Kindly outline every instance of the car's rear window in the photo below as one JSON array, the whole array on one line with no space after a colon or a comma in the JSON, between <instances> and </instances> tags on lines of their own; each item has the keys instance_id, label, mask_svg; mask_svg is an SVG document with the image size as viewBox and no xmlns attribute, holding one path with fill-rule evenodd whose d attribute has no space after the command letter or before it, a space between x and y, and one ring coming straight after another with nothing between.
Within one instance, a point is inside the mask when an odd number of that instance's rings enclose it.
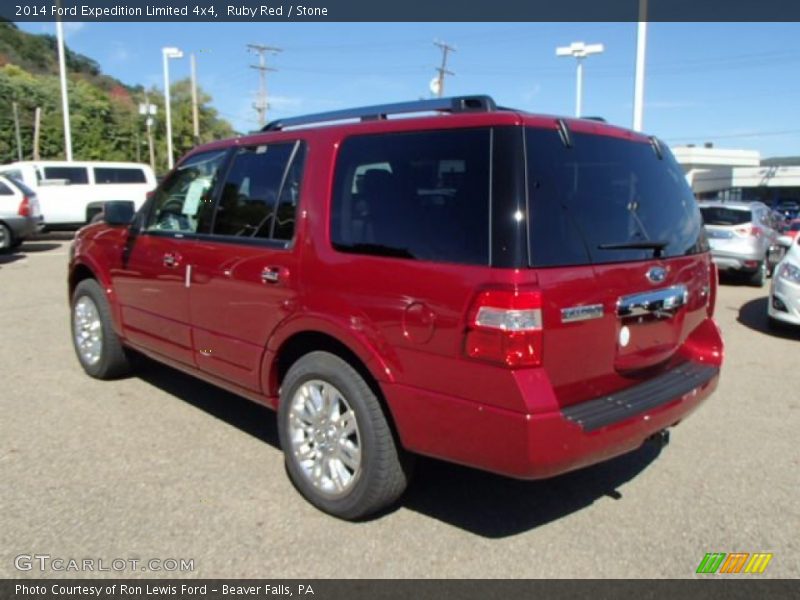
<instances>
[{"instance_id":1,"label":"car's rear window","mask_svg":"<svg viewBox=\"0 0 800 600\"><path fill-rule=\"evenodd\" d=\"M526 132L526 152L528 184L530 265L542 267L605 263L682 256L706 251L707 245L697 204L681 170L668 148L606 136L571 132L569 146L555 130L528 128Z\"/></svg>"},{"instance_id":2,"label":"car's rear window","mask_svg":"<svg viewBox=\"0 0 800 600\"><path fill-rule=\"evenodd\" d=\"M729 226L745 224L752 221L752 215L750 210L746 209L739 209L727 207L708 206L700 208L705 225Z\"/></svg>"},{"instance_id":3,"label":"car's rear window","mask_svg":"<svg viewBox=\"0 0 800 600\"><path fill-rule=\"evenodd\" d=\"M341 251L400 258L480 265L487 265L489 261L490 162L491 132L488 128L359 136L344 140L337 159L331 221L331 237L334 247Z\"/></svg>"}]
</instances>

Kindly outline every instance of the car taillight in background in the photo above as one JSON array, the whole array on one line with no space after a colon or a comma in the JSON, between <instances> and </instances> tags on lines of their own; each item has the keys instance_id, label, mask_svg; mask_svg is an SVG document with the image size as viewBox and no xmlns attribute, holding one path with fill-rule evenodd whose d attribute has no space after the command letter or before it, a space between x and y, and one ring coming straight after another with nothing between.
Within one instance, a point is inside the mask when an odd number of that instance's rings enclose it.
<instances>
[{"instance_id":1,"label":"car taillight in background","mask_svg":"<svg viewBox=\"0 0 800 600\"><path fill-rule=\"evenodd\" d=\"M19 206L18 211L18 215L22 217L30 217L34 216L33 206L28 196L24 196Z\"/></svg>"},{"instance_id":2,"label":"car taillight in background","mask_svg":"<svg viewBox=\"0 0 800 600\"><path fill-rule=\"evenodd\" d=\"M762 236L764 232L762 228L757 226L748 225L744 226L736 227L733 231L738 235L744 237L757 237Z\"/></svg>"},{"instance_id":3,"label":"car taillight in background","mask_svg":"<svg viewBox=\"0 0 800 600\"><path fill-rule=\"evenodd\" d=\"M479 293L469 312L465 351L468 357L501 363L510 367L541 366L543 341L542 336L542 299L540 291L490 290Z\"/></svg>"}]
</instances>

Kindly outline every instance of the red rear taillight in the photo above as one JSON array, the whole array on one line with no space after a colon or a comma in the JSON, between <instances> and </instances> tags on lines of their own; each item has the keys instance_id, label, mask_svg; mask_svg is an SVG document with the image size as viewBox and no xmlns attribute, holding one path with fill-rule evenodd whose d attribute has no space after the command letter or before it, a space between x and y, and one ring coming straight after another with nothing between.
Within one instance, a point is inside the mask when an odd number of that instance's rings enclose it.
<instances>
[{"instance_id":1,"label":"red rear taillight","mask_svg":"<svg viewBox=\"0 0 800 600\"><path fill-rule=\"evenodd\" d=\"M465 351L468 357L502 363L510 367L539 366L542 360L542 300L540 291L519 291L489 290L479 294L469 312Z\"/></svg>"},{"instance_id":2,"label":"red rear taillight","mask_svg":"<svg viewBox=\"0 0 800 600\"><path fill-rule=\"evenodd\" d=\"M27 196L23 196L23 198L19 206L18 211L18 215L24 217L32 217L32 209L30 200Z\"/></svg>"}]
</instances>

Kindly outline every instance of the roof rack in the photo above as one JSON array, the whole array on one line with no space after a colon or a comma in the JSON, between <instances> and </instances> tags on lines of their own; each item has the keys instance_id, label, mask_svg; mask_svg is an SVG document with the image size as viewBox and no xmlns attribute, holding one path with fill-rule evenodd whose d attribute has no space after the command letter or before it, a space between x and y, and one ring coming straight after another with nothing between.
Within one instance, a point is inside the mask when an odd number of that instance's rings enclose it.
<instances>
[{"instance_id":1,"label":"roof rack","mask_svg":"<svg viewBox=\"0 0 800 600\"><path fill-rule=\"evenodd\" d=\"M441 98L353 108L287 118L272 121L262 128L261 132L281 130L286 128L316 123L353 119L360 119L364 121L386 119L388 115L397 114L438 111L454 113L471 112L491 112L498 109L492 97L484 95Z\"/></svg>"}]
</instances>

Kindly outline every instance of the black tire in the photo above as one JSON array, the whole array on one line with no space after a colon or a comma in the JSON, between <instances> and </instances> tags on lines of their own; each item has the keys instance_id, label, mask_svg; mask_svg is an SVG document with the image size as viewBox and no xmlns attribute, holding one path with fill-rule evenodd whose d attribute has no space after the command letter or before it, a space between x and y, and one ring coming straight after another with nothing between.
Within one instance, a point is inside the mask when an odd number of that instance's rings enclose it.
<instances>
[{"instance_id":1,"label":"black tire","mask_svg":"<svg viewBox=\"0 0 800 600\"><path fill-rule=\"evenodd\" d=\"M4 223L0 223L0 253L5 253L11 250L14 246L14 239L13 235L8 227Z\"/></svg>"},{"instance_id":2,"label":"black tire","mask_svg":"<svg viewBox=\"0 0 800 600\"><path fill-rule=\"evenodd\" d=\"M278 420L279 437L285 458L287 471L293 484L310 503L327 513L346 520L360 519L389 506L399 498L406 488L410 477L410 458L396 442L380 401L367 383L351 365L337 356L327 352L317 351L303 356L291 366L281 386ZM298 391L305 384L312 386L323 383L334 387L355 415L360 461L358 469L354 470L351 485L333 497L317 487L306 473L294 451L289 421L294 415L292 404ZM323 456L316 443L305 437L314 448L312 455Z\"/></svg>"},{"instance_id":3,"label":"black tire","mask_svg":"<svg viewBox=\"0 0 800 600\"><path fill-rule=\"evenodd\" d=\"M759 265L756 271L750 276L749 281L750 284L757 287L763 287L766 281L767 277L767 264L765 259Z\"/></svg>"},{"instance_id":4,"label":"black tire","mask_svg":"<svg viewBox=\"0 0 800 600\"><path fill-rule=\"evenodd\" d=\"M92 377L103 380L117 378L130 373L130 363L119 338L113 328L109 306L104 293L99 284L93 279L85 279L77 285L72 297L71 308L71 337L78 360L85 372ZM76 307L83 297L90 300L96 308L100 323L99 334L101 349L99 353L99 358L93 361L88 359L81 353L76 340Z\"/></svg>"}]
</instances>

